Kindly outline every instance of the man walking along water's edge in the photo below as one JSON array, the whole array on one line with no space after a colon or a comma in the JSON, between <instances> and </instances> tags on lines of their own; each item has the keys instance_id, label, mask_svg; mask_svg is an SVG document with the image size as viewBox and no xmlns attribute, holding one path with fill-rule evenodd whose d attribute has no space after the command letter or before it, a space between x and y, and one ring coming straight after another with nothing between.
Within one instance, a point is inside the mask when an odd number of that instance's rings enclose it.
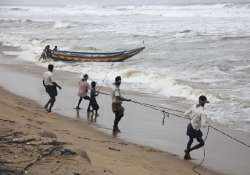
<instances>
[{"instance_id":1,"label":"man walking along water's edge","mask_svg":"<svg viewBox=\"0 0 250 175\"><path fill-rule=\"evenodd\" d=\"M91 121L92 123L93 121L96 122L96 119L98 115L98 112L99 106L96 100L96 98L99 94L98 90L97 92L96 89L96 82L94 81L92 81L91 84L90 99L87 111L88 111L87 117L88 115L88 121L90 117L91 116L90 122Z\"/></svg>"},{"instance_id":2,"label":"man walking along water's edge","mask_svg":"<svg viewBox=\"0 0 250 175\"><path fill-rule=\"evenodd\" d=\"M191 159L190 152L194 150L198 149L204 146L204 141L202 137L203 135L201 130L200 129L201 127L205 127L208 126L207 118L207 114L205 112L204 108L206 103L210 103L209 102L206 97L207 96L202 95L199 97L199 101L198 104L193 106L192 108L185 112L185 117L190 118L191 120L187 127L187 133L185 133L189 136L189 140L187 144L187 148L185 150L185 154L184 158L185 160L189 160ZM191 147L194 138L199 142L198 144L192 147Z\"/></svg>"},{"instance_id":3,"label":"man walking along water's edge","mask_svg":"<svg viewBox=\"0 0 250 175\"><path fill-rule=\"evenodd\" d=\"M54 66L51 64L49 64L48 67L48 71L46 71L43 75L43 84L45 88L46 91L50 97L49 101L45 104L44 108L49 112L51 112L53 106L56 100L57 92L57 88L61 89L61 85L60 87L55 81L54 83L53 76L53 72Z\"/></svg>"},{"instance_id":4,"label":"man walking along water's edge","mask_svg":"<svg viewBox=\"0 0 250 175\"><path fill-rule=\"evenodd\" d=\"M115 115L115 118L113 128L113 133L121 132L118 126L118 125L121 119L124 115L124 107L122 105L122 101L132 101L129 99L125 99L127 98L122 97L120 90L121 78L122 77L118 76L115 79L114 86L115 84L115 89L112 93L112 110Z\"/></svg>"}]
</instances>

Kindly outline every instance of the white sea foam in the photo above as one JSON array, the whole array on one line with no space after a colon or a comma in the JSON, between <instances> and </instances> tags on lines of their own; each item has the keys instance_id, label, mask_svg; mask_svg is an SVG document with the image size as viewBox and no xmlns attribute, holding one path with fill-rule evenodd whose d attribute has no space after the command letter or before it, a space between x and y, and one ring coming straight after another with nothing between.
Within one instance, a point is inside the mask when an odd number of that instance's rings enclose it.
<instances>
[{"instance_id":1,"label":"white sea foam","mask_svg":"<svg viewBox=\"0 0 250 175\"><path fill-rule=\"evenodd\" d=\"M3 51L3 53L4 55L15 56L19 55L19 51Z\"/></svg>"},{"instance_id":2,"label":"white sea foam","mask_svg":"<svg viewBox=\"0 0 250 175\"><path fill-rule=\"evenodd\" d=\"M211 118L227 124L248 121L250 95L248 89L250 88L249 81L249 62L247 58L250 32L250 8L246 5L218 4L213 5L171 6L154 6L150 5L144 6L77 6L55 7L0 7L0 40L2 44L20 48L17 59L32 62L37 65L46 67L48 63L38 62L42 49L46 44L58 45L60 49L66 50L87 51L99 50L108 51L122 50L126 48L133 48L141 44L144 39L147 47L143 52L126 62L116 63L111 67L111 63L78 63L52 62L57 69L74 72L81 74L88 73L91 80L98 81L99 85L111 86L115 75L121 75L123 79L122 89L136 90L165 97L179 97L186 102L195 101L200 94L206 94L211 102Z\"/></svg>"},{"instance_id":3,"label":"white sea foam","mask_svg":"<svg viewBox=\"0 0 250 175\"><path fill-rule=\"evenodd\" d=\"M70 23L61 21L56 21L54 25L55 30L56 29L65 28L71 28L72 26Z\"/></svg>"},{"instance_id":4,"label":"white sea foam","mask_svg":"<svg viewBox=\"0 0 250 175\"><path fill-rule=\"evenodd\" d=\"M193 16L202 17L250 17L250 11L249 4L240 5L232 4L216 4L214 5L196 5L174 6L158 5L136 6L120 6L114 7L112 6L108 7L83 5L77 6L55 7L27 7L19 8L21 7L4 6L0 7L0 13L6 13L10 16L14 16L19 17L26 16L32 14L34 18L49 17L56 17L79 16L84 15L107 16L116 16L116 15L120 16L125 15L125 16L132 15L152 15L170 17L195 17Z\"/></svg>"},{"instance_id":5,"label":"white sea foam","mask_svg":"<svg viewBox=\"0 0 250 175\"><path fill-rule=\"evenodd\" d=\"M105 83L105 85L111 86L113 80L116 75L121 75L123 78L123 80L126 84L125 88L138 90L143 89L144 92L153 93L156 95L163 95L169 97L183 97L190 100L195 100L198 96L202 94L206 94L206 92L200 89L195 89L190 86L186 85L182 85L178 83L175 79L177 75L170 75L170 72L162 69L151 67L149 71L145 66L121 66L117 64L110 70L110 64L94 63L89 63L71 64L60 62L55 62L56 67L59 69L72 72L83 73L89 73L91 78L98 81L100 83ZM42 50L41 41L36 39L30 39L20 35L18 37L13 35L6 35L2 34L0 37L4 44L11 46L20 47L22 50L18 56L18 58L24 60L33 62L37 62L38 59ZM196 76L200 76L204 77L207 72L202 71L196 72ZM203 82L215 82L220 80L211 79L207 78L208 79L203 79ZM215 97L209 94L209 97L215 102L219 100ZM211 74L215 73L217 76L220 71L211 69ZM193 74L186 72L185 74L190 76L186 77L195 82L190 75ZM48 63L38 63L38 64L46 67ZM105 82L102 81L105 79Z\"/></svg>"},{"instance_id":6,"label":"white sea foam","mask_svg":"<svg viewBox=\"0 0 250 175\"><path fill-rule=\"evenodd\" d=\"M178 84L173 77L169 77L157 72L164 72L156 68L151 68L149 71L145 68L141 68L137 67L131 68L131 66L127 67L120 67L119 65L112 67L112 71L110 68L110 64L97 63L87 64L69 65L62 62L55 62L57 69L83 74L87 73L90 77L90 80L94 80L98 82L99 85L104 85L112 87L113 80L116 75L121 75L124 83L122 87L129 90L133 89L138 91L142 90L144 92L156 95L162 95L168 97L178 97L185 98L191 100L196 100L198 95L205 94L207 93L201 89L194 89L190 86ZM208 95L209 99L215 102L219 100L211 95ZM42 63L42 65L46 67L48 63Z\"/></svg>"},{"instance_id":7,"label":"white sea foam","mask_svg":"<svg viewBox=\"0 0 250 175\"><path fill-rule=\"evenodd\" d=\"M39 47L34 47L40 42L37 40L30 41L29 38L19 35L20 36L13 35L1 34L0 32L0 40L2 41L3 45L15 47L20 48L21 50L17 56L17 58L23 60L28 61L35 62L39 59L38 55L40 56L41 49L43 48Z\"/></svg>"}]
</instances>

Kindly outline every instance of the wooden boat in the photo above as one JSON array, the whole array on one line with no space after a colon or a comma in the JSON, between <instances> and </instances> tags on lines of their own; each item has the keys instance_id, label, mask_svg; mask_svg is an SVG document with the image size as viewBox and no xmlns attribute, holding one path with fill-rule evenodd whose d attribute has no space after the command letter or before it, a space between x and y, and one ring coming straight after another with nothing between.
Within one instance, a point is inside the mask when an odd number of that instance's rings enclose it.
<instances>
[{"instance_id":1,"label":"wooden boat","mask_svg":"<svg viewBox=\"0 0 250 175\"><path fill-rule=\"evenodd\" d=\"M52 59L56 60L57 61L71 61L92 62L120 62L125 60L139 53L146 48L144 47L134 49L125 51L115 52L101 53L103 52L81 52L63 51L52 51L51 55Z\"/></svg>"}]
</instances>

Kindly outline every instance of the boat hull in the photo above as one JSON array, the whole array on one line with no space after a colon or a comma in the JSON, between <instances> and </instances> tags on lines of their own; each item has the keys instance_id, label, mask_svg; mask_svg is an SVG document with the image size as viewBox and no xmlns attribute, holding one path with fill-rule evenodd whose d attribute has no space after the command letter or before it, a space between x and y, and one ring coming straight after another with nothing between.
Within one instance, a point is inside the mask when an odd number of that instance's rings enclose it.
<instances>
[{"instance_id":1,"label":"boat hull","mask_svg":"<svg viewBox=\"0 0 250 175\"><path fill-rule=\"evenodd\" d=\"M138 48L126 51L119 52L103 53L96 53L82 52L78 52L62 51L52 52L52 59L57 61L61 61L80 62L120 62L125 60L139 53L143 50L145 49L145 47L142 47Z\"/></svg>"}]
</instances>

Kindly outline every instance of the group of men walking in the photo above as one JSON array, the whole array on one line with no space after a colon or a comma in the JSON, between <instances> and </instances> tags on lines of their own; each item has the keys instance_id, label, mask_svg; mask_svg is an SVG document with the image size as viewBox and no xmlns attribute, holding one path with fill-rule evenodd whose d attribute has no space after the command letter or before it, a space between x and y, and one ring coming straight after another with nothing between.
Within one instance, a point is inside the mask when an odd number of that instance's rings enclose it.
<instances>
[{"instance_id":1,"label":"group of men walking","mask_svg":"<svg viewBox=\"0 0 250 175\"><path fill-rule=\"evenodd\" d=\"M191 159L190 152L194 150L198 149L204 146L204 141L202 137L203 135L200 127L204 127L208 126L207 115L204 110L205 104L209 102L205 96L201 95L198 100L198 104L195 105L190 109L186 111L185 116L190 119L190 123L188 124L186 133L189 138L185 152L184 159L188 160ZM95 118L98 116L98 112L99 106L96 100L96 98L99 94L96 89L96 82L94 81L91 82L91 88L88 82L88 76L89 75L85 74L79 83L79 89L78 94L79 98L78 103L75 109L80 110L80 105L83 99L89 101L89 104L87 110L89 118L89 113L95 114ZM115 117L113 125L113 133L119 133L120 131L118 125L121 119L124 115L124 108L122 105L122 101L131 101L130 99L124 98L121 94L120 88L121 82L121 76L116 76L114 83L115 88L112 93L112 112L114 113ZM49 101L45 104L44 108L49 112L51 112L53 106L56 100L57 93L57 89L61 89L61 87L55 82L53 78L53 73L54 67L51 63L48 66L48 71L43 74L43 84L47 93L50 97ZM198 142L198 144L192 147L193 141L195 138ZM90 88L90 96L87 95Z\"/></svg>"},{"instance_id":2,"label":"group of men walking","mask_svg":"<svg viewBox=\"0 0 250 175\"><path fill-rule=\"evenodd\" d=\"M88 82L88 76L86 73L81 80L79 82L79 88L78 93L79 99L77 105L75 109L79 110L80 109L80 105L83 99L89 101L89 104L87 109L88 117L89 119L89 115L91 112L92 116L91 117L95 116L95 119L98 115L98 112L99 106L95 97L99 95L99 93L96 89L96 82L92 81L90 86ZM115 118L113 128L113 132L118 133L116 132L120 132L118 125L121 119L124 115L124 107L122 106L122 102L125 101L130 101L130 99L125 99L127 98L122 97L120 90L121 81L121 77L117 76L115 79L114 86L115 84L115 89L112 94L112 110L115 115ZM48 66L48 71L46 71L43 75L43 84L45 88L46 91L50 97L49 101L46 103L44 107L47 111L47 112L51 112L53 106L56 100L57 93L57 89L61 89L61 86L60 86L55 82L53 78L53 73L54 67L51 63ZM88 92L90 88L90 96L88 96Z\"/></svg>"}]
</instances>

